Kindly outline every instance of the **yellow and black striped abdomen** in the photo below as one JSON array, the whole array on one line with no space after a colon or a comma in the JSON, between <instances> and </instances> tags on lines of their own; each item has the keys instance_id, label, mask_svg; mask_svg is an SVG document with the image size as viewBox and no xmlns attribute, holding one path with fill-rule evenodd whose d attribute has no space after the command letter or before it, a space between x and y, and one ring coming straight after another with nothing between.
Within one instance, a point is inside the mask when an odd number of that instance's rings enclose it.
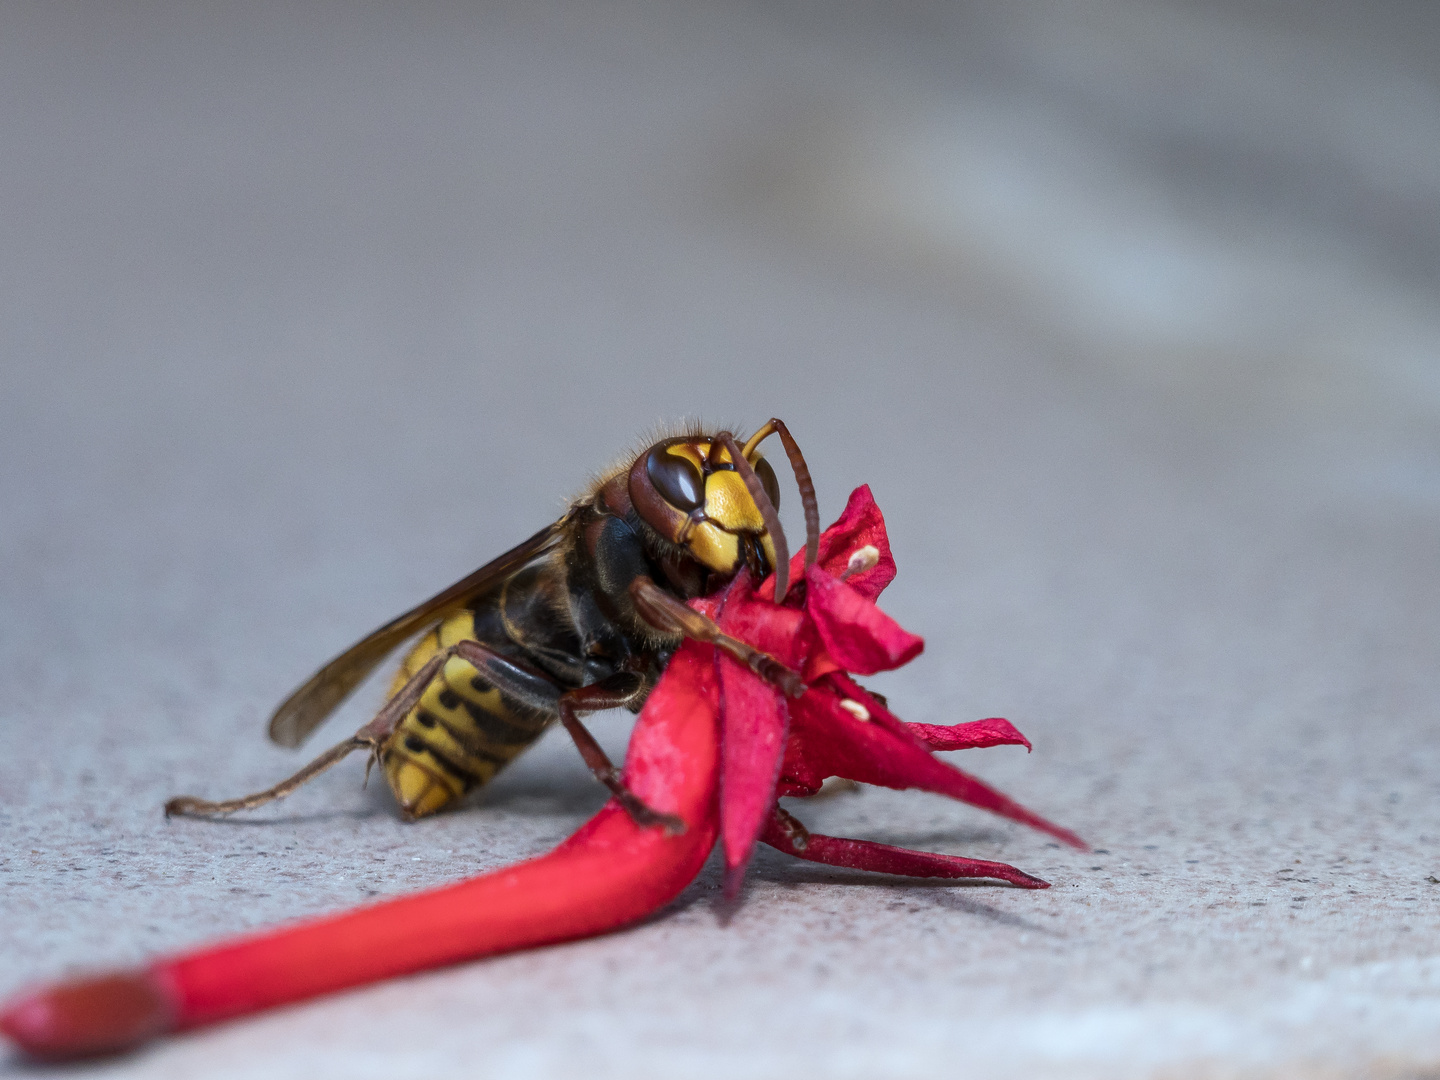
<instances>
[{"instance_id":1,"label":"yellow and black striped abdomen","mask_svg":"<svg viewBox=\"0 0 1440 1080\"><path fill-rule=\"evenodd\" d=\"M506 699L499 690L487 682L470 662L452 656L424 693L418 706L405 716L381 749L382 765L389 784L403 811L412 818L429 815L489 779L540 736L552 717ZM389 690L392 696L435 654L463 639L477 640L473 611L463 610L451 616L421 638L408 653Z\"/></svg>"}]
</instances>

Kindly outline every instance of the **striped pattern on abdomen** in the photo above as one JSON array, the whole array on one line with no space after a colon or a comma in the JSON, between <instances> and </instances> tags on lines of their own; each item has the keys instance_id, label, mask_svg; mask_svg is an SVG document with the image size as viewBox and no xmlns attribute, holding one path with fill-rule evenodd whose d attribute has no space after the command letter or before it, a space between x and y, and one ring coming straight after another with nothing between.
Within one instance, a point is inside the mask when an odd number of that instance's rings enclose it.
<instances>
[{"instance_id":1,"label":"striped pattern on abdomen","mask_svg":"<svg viewBox=\"0 0 1440 1080\"><path fill-rule=\"evenodd\" d=\"M410 817L426 816L488 780L539 737L553 716L507 698L467 661L453 655L425 691L417 707L404 717L381 749L381 761L389 784L403 811ZM408 653L389 690L392 697L429 659L462 639L476 640L474 613L465 609L452 615L423 636Z\"/></svg>"}]
</instances>

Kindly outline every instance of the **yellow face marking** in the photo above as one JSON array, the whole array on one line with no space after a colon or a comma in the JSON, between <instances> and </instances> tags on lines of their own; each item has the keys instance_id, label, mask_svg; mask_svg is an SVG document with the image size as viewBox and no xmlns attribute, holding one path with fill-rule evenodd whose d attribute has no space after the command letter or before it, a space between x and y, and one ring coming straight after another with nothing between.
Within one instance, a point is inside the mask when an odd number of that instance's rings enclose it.
<instances>
[{"instance_id":1,"label":"yellow face marking","mask_svg":"<svg viewBox=\"0 0 1440 1080\"><path fill-rule=\"evenodd\" d=\"M722 573L733 573L741 563L741 552L738 534L749 534L759 540L771 565L775 564L774 545L766 530L764 518L739 473L731 469L722 469L705 476L703 520L697 520L698 515L684 519L673 539L705 566ZM728 463L732 460L728 448L704 441L695 443L677 443L666 447L665 452L687 461L703 472L709 462L716 464Z\"/></svg>"},{"instance_id":2,"label":"yellow face marking","mask_svg":"<svg viewBox=\"0 0 1440 1080\"><path fill-rule=\"evenodd\" d=\"M699 470L703 471L704 461L704 456L708 451L708 444L699 444L698 447L683 443L672 445L666 448L666 453L687 460Z\"/></svg>"},{"instance_id":3,"label":"yellow face marking","mask_svg":"<svg viewBox=\"0 0 1440 1080\"><path fill-rule=\"evenodd\" d=\"M708 519L728 531L739 532L761 533L765 531L764 519L749 492L742 477L735 471L718 471L706 478L704 512Z\"/></svg>"},{"instance_id":4,"label":"yellow face marking","mask_svg":"<svg viewBox=\"0 0 1440 1080\"><path fill-rule=\"evenodd\" d=\"M706 442L704 451L708 456L713 452L713 456L711 460L713 464L728 463L732 461L728 448L722 445L716 447Z\"/></svg>"},{"instance_id":5,"label":"yellow face marking","mask_svg":"<svg viewBox=\"0 0 1440 1080\"><path fill-rule=\"evenodd\" d=\"M696 443L678 443L667 446L665 452L688 461L703 472L706 467L707 460L714 464L732 463L728 448L722 445L713 447L708 440Z\"/></svg>"},{"instance_id":6,"label":"yellow face marking","mask_svg":"<svg viewBox=\"0 0 1440 1080\"><path fill-rule=\"evenodd\" d=\"M685 545L692 556L711 569L723 573L734 571L740 559L738 536L727 532L708 522L703 522L690 529Z\"/></svg>"}]
</instances>

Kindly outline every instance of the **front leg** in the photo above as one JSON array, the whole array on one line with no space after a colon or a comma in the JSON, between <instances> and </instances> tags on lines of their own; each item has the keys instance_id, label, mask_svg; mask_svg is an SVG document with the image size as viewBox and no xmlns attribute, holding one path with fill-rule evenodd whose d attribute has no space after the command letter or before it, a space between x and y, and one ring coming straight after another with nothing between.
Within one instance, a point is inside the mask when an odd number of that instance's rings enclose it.
<instances>
[{"instance_id":1,"label":"front leg","mask_svg":"<svg viewBox=\"0 0 1440 1080\"><path fill-rule=\"evenodd\" d=\"M797 698L805 694L806 686L801 676L764 652L724 633L714 621L689 607L661 588L650 577L636 577L629 587L631 598L642 618L659 630L714 645L745 665L759 677L777 687L789 697Z\"/></svg>"}]
</instances>

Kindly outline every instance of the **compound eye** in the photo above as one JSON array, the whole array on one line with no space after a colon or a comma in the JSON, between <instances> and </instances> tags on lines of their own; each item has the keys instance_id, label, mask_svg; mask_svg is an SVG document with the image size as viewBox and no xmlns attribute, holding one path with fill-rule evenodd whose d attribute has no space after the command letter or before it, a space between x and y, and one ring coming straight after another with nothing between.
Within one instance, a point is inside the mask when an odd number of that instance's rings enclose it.
<instances>
[{"instance_id":1,"label":"compound eye","mask_svg":"<svg viewBox=\"0 0 1440 1080\"><path fill-rule=\"evenodd\" d=\"M688 513L702 506L704 502L704 481L698 467L688 459L668 453L664 446L652 448L649 454L646 467L648 478L655 489L666 502Z\"/></svg>"},{"instance_id":2,"label":"compound eye","mask_svg":"<svg viewBox=\"0 0 1440 1080\"><path fill-rule=\"evenodd\" d=\"M778 481L774 471L766 458L760 458L755 462L754 470L763 488L770 500L772 507L778 511L780 504L780 493Z\"/></svg>"}]
</instances>

